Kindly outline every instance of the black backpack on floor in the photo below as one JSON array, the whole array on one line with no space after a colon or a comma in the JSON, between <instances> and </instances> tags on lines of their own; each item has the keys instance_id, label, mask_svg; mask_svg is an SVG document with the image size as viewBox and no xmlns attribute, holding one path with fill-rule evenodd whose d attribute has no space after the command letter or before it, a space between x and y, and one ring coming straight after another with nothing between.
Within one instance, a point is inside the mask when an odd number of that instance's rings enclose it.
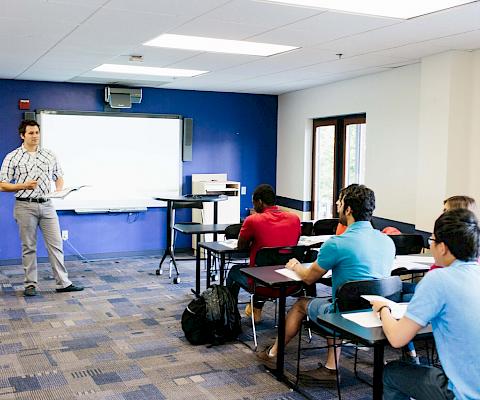
<instances>
[{"instance_id":1,"label":"black backpack on floor","mask_svg":"<svg viewBox=\"0 0 480 400\"><path fill-rule=\"evenodd\" d=\"M182 316L182 328L188 341L193 345L208 344L216 345L235 340L241 331L240 320L240 316L234 300L231 294L225 286L213 285L209 289L205 290L201 295L189 303Z\"/></svg>"}]
</instances>

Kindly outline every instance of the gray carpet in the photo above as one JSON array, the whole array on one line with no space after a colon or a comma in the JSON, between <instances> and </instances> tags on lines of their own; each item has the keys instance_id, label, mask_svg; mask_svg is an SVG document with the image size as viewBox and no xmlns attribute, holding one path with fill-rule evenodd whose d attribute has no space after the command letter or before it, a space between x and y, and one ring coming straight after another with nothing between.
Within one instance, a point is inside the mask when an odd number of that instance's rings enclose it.
<instances>
[{"instance_id":1,"label":"gray carpet","mask_svg":"<svg viewBox=\"0 0 480 400\"><path fill-rule=\"evenodd\" d=\"M257 360L254 353L244 344L237 342L215 347L192 346L184 338L180 323L181 314L193 296L190 291L194 284L194 261L180 262L181 284L171 284L167 275L156 276L154 272L158 264L158 258L139 258L86 262L75 261L66 263L71 280L86 287L83 292L56 294L54 288L54 282L48 265L42 263L39 268L39 296L29 298L23 297L23 270L21 266L5 266L1 268L0 325L0 400L21 399L35 400L72 399L98 400L217 399L300 399L304 397L276 380ZM371 388L353 378L352 350L347 348L342 353L342 394L345 399L371 399ZM276 333L273 320L274 308L270 302L265 305L264 322L258 326L260 348L271 343ZM336 399L335 389L306 384L301 387L313 397L319 399ZM286 366L288 372L295 373L297 339L287 347ZM372 357L371 351L362 351L359 368L367 379L371 373ZM313 367L324 358L325 351L316 351L302 359L302 367ZM242 318L243 332L241 339L252 347L251 327L248 319ZM398 354L389 352L386 357L398 358ZM321 344L320 339L315 339L314 344Z\"/></svg>"}]
</instances>

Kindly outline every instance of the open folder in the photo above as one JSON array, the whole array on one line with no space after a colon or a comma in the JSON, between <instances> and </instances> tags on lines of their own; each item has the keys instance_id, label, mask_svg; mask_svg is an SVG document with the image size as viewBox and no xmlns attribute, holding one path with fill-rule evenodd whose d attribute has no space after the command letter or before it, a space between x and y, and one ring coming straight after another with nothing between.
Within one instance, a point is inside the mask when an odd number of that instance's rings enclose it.
<instances>
[{"instance_id":1,"label":"open folder","mask_svg":"<svg viewBox=\"0 0 480 400\"><path fill-rule=\"evenodd\" d=\"M63 199L72 192L80 189L89 185L79 185L81 186L68 187L62 190L49 193L46 197L49 198L53 199L54 198Z\"/></svg>"}]
</instances>

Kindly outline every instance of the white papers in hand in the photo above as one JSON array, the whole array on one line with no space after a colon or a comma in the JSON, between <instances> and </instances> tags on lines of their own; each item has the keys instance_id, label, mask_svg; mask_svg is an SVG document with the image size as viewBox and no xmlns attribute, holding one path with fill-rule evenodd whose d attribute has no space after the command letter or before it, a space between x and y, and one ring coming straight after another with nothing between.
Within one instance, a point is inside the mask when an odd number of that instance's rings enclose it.
<instances>
[{"instance_id":1,"label":"white papers in hand","mask_svg":"<svg viewBox=\"0 0 480 400\"><path fill-rule=\"evenodd\" d=\"M300 281L302 280L298 274L296 272L286 268L281 268L283 269L278 269L274 271L285 276L291 279L296 281Z\"/></svg>"},{"instance_id":2,"label":"white papers in hand","mask_svg":"<svg viewBox=\"0 0 480 400\"><path fill-rule=\"evenodd\" d=\"M79 185L81 186L69 187L62 190L49 193L46 197L49 198L57 198L62 199L64 198L72 192L80 189L89 185Z\"/></svg>"},{"instance_id":3,"label":"white papers in hand","mask_svg":"<svg viewBox=\"0 0 480 400\"><path fill-rule=\"evenodd\" d=\"M238 239L226 239L228 240L218 242L225 246L232 249L237 249Z\"/></svg>"}]
</instances>

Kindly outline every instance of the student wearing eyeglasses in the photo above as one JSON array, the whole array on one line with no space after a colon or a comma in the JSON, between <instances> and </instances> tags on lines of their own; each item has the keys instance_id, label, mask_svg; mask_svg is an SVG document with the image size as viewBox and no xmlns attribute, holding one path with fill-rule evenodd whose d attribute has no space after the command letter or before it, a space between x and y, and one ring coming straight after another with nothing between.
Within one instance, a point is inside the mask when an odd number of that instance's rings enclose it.
<instances>
[{"instance_id":1,"label":"student wearing eyeglasses","mask_svg":"<svg viewBox=\"0 0 480 400\"><path fill-rule=\"evenodd\" d=\"M480 326L476 318L480 313L480 267L478 263L480 230L475 214L468 209L454 209L444 213L436 220L433 233L430 239L431 249L436 265L443 267L429 272L418 285L404 317L397 321L391 315L391 311L386 303L377 301L372 302L373 309L379 314L385 335L393 347L399 348L411 341L419 330L430 323L442 368L396 361L387 364L384 374L384 400L397 400L414 398L418 400L443 399L480 399Z\"/></svg>"}]
</instances>

